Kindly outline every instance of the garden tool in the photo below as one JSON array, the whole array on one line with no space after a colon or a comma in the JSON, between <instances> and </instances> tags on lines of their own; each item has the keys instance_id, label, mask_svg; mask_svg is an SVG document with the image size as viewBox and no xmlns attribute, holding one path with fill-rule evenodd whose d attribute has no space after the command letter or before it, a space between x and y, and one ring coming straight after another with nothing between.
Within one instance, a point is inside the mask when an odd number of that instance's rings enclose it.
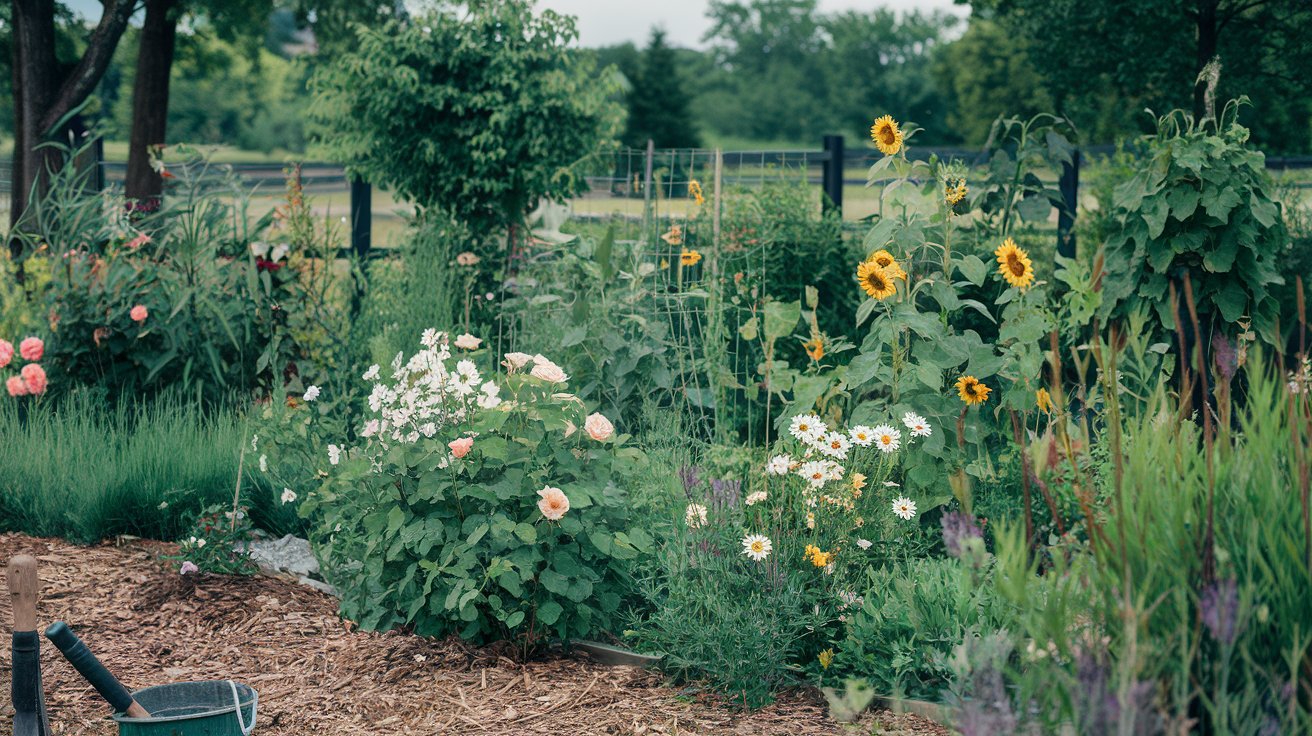
<instances>
[{"instance_id":1,"label":"garden tool","mask_svg":"<svg viewBox=\"0 0 1312 736\"><path fill-rule=\"evenodd\" d=\"M7 583L11 597L14 623L12 634L12 700L14 711L13 736L49 736L50 732L42 687L39 654L39 637L36 630L37 615L36 610L39 588L36 559L21 554L12 558L7 565Z\"/></svg>"},{"instance_id":2,"label":"garden tool","mask_svg":"<svg viewBox=\"0 0 1312 736\"><path fill-rule=\"evenodd\" d=\"M133 718L151 718L150 713L143 708L113 674L109 672L99 660L64 622L57 621L45 630L45 635L74 667L118 713L123 713Z\"/></svg>"}]
</instances>

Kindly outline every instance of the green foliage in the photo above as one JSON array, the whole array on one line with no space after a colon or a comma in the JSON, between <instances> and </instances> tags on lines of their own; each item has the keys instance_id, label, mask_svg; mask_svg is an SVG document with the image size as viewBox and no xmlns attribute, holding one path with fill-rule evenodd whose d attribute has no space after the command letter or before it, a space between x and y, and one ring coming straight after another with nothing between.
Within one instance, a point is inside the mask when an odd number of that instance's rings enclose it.
<instances>
[{"instance_id":1,"label":"green foliage","mask_svg":"<svg viewBox=\"0 0 1312 736\"><path fill-rule=\"evenodd\" d=\"M986 142L995 120L1001 117L1029 117L1053 108L1050 97L1044 88L1042 73L1029 58L1025 39L1010 32L994 20L972 15L965 33L958 39L945 45L936 60L934 70L936 80L949 94L947 123L953 133L969 144L981 145Z\"/></svg>"},{"instance_id":2,"label":"green foliage","mask_svg":"<svg viewBox=\"0 0 1312 736\"><path fill-rule=\"evenodd\" d=\"M1150 138L1148 155L1137 164L1134 177L1116 187L1113 205L1116 228L1105 245L1107 274L1102 307L1103 316L1122 316L1143 307L1155 310L1162 328L1170 331L1176 324L1176 307L1169 295L1173 283L1183 305L1182 277L1188 273L1200 318L1233 325L1248 321L1264 339L1273 342L1278 305L1271 288L1281 281L1275 257L1285 246L1287 237L1279 203L1272 196L1262 153L1247 146L1248 130L1237 123L1238 103L1229 104L1218 121L1196 121L1180 111L1160 119L1157 136Z\"/></svg>"},{"instance_id":3,"label":"green foliage","mask_svg":"<svg viewBox=\"0 0 1312 736\"><path fill-rule=\"evenodd\" d=\"M511 373L482 379L473 360L484 361L486 352L464 350L454 373L445 368L449 355L445 335L430 332L424 339L425 349L392 365L391 379L376 383L370 398L371 412L357 447L329 445L320 466L325 480L302 504L301 511L315 523L314 538L325 561L329 580L343 592L342 614L372 630L404 625L425 636L456 634L475 642L511 638L531 652L555 637L567 639L608 628L626 593L627 565L650 549L650 535L629 525L626 495L616 484L617 474L642 462L641 452L624 446L627 436L601 431L598 414L585 420L582 402L567 392L558 367L541 357L508 354ZM567 509L546 505L561 492L568 500Z\"/></svg>"},{"instance_id":4,"label":"green foliage","mask_svg":"<svg viewBox=\"0 0 1312 736\"><path fill-rule=\"evenodd\" d=\"M442 6L406 22L391 21L377 30L358 26L356 46L316 72L310 84L315 96L309 112L320 124L325 151L367 179L425 207L437 207L455 215L483 239L495 228L519 224L525 212L539 197L564 198L584 189L575 166L602 147L617 127L617 110L587 59L566 48L576 36L573 20L548 10L536 16L528 0L494 0L463 8Z\"/></svg>"},{"instance_id":5,"label":"green foliage","mask_svg":"<svg viewBox=\"0 0 1312 736\"><path fill-rule=\"evenodd\" d=\"M695 148L698 144L697 131L689 112L690 96L675 52L666 44L664 30L654 28L648 45L642 53L640 63L626 96L629 112L624 139L626 144L635 148L644 148L648 139L652 140L657 148Z\"/></svg>"},{"instance_id":6,"label":"green foliage","mask_svg":"<svg viewBox=\"0 0 1312 736\"><path fill-rule=\"evenodd\" d=\"M246 509L228 506L214 505L204 509L190 525L189 529L179 541L179 549L176 555L166 556L169 560L192 563L197 569L195 573L209 573L233 575L251 575L259 568L242 547L252 540L253 529Z\"/></svg>"}]
</instances>

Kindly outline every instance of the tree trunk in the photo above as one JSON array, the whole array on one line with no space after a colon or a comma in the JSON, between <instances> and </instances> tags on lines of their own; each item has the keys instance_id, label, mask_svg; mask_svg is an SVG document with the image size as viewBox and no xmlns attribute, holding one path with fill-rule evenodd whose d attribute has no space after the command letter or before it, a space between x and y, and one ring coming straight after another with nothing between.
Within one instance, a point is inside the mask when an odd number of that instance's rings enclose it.
<instances>
[{"instance_id":1,"label":"tree trunk","mask_svg":"<svg viewBox=\"0 0 1312 736\"><path fill-rule=\"evenodd\" d=\"M139 207L154 209L163 190L163 180L150 164L151 148L165 144L170 78L177 28L176 0L146 0L146 14L141 33L133 97L133 119L125 191L128 198L137 201Z\"/></svg>"},{"instance_id":2,"label":"tree trunk","mask_svg":"<svg viewBox=\"0 0 1312 736\"><path fill-rule=\"evenodd\" d=\"M15 125L10 220L11 227L24 212L34 185L39 187L47 164L48 149L36 149L43 137L42 119L57 94L59 82L55 53L54 4L45 0L12 0ZM18 256L16 249L22 246L11 240L11 254Z\"/></svg>"},{"instance_id":3,"label":"tree trunk","mask_svg":"<svg viewBox=\"0 0 1312 736\"><path fill-rule=\"evenodd\" d=\"M1197 0L1196 7L1197 40L1195 74L1200 74L1206 66L1217 54L1219 30L1218 21L1218 10L1219 0ZM1196 78L1194 85L1194 97L1193 112L1195 121L1201 121L1206 117L1211 115L1213 111L1209 110L1207 100L1208 80Z\"/></svg>"}]
</instances>

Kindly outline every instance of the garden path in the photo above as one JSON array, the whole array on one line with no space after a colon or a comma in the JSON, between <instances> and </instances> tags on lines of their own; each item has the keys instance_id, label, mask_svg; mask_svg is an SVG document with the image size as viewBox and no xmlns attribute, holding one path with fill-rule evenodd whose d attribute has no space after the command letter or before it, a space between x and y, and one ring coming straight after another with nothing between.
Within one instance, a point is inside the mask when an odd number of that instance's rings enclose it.
<instances>
[{"instance_id":1,"label":"garden path","mask_svg":"<svg viewBox=\"0 0 1312 736\"><path fill-rule=\"evenodd\" d=\"M514 662L492 649L471 647L456 640L434 641L399 633L363 633L337 617L335 600L324 593L275 577L190 579L165 570L158 560L169 546L135 539L89 547L13 534L0 534L0 562L22 552L39 558L42 583L41 621L66 620L130 688L172 681L233 678L251 684L261 693L257 736L412 734L746 734L805 736L824 734L946 734L946 730L912 716L869 713L858 727L843 727L826 719L823 703L807 690L788 693L766 709L744 714L698 695L666 686L658 673L627 667L605 667L575 656L523 663ZM53 730L58 736L113 735L104 704L48 644L42 651L46 695ZM8 694L9 648L0 646L0 694ZM0 699L0 733L7 732L13 713L7 697ZM8 594L0 597L0 620L6 630L11 622Z\"/></svg>"}]
</instances>

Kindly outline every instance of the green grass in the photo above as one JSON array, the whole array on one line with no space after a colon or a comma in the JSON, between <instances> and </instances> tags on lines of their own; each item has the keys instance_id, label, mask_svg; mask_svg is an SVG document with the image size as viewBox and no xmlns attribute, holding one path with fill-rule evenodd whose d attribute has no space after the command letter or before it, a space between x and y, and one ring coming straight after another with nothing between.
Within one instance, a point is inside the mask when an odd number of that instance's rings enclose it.
<instances>
[{"instance_id":1,"label":"green grass","mask_svg":"<svg viewBox=\"0 0 1312 736\"><path fill-rule=\"evenodd\" d=\"M19 531L40 536L58 536L80 542L92 542L122 534L162 539L176 539L189 519L206 505L230 503L235 489L242 446L249 449L250 435L241 418L226 409L203 412L195 405L172 396L161 397L148 404L109 410L87 393L74 393L59 403L28 403L21 412L14 400L0 401L0 530ZM249 505L258 526L276 501L268 488L252 488L248 482L243 489L243 503ZM248 452L245 461L251 467L257 458Z\"/></svg>"}]
</instances>

